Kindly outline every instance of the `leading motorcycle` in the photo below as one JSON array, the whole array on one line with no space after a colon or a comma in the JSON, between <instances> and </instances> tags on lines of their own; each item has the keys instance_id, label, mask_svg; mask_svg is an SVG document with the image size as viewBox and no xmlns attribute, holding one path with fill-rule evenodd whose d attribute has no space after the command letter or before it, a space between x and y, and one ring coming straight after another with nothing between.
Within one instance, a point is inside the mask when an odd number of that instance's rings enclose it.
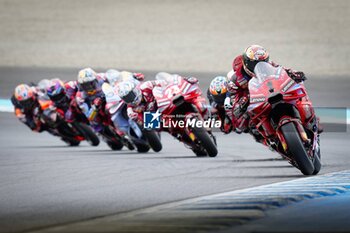
<instances>
[{"instance_id":1,"label":"leading motorcycle","mask_svg":"<svg viewBox=\"0 0 350 233\"><path fill-rule=\"evenodd\" d=\"M266 62L259 62L256 66L254 72L256 77L252 78L249 82L248 86L250 95L250 102L247 111L250 117L250 123L251 133L261 142L277 152L305 175L315 175L320 171L321 167L320 138L318 129L319 125L318 119L315 114L312 104L303 83L298 83L288 76L287 72L281 67L275 67Z\"/></svg>"}]
</instances>

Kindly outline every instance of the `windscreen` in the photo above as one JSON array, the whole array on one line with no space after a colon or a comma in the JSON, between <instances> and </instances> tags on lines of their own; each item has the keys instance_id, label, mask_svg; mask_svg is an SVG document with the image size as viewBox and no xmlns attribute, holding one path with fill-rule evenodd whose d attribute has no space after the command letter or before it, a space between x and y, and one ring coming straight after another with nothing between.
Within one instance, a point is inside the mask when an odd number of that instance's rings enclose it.
<instances>
[{"instance_id":1,"label":"windscreen","mask_svg":"<svg viewBox=\"0 0 350 233\"><path fill-rule=\"evenodd\" d=\"M277 79L280 75L282 68L283 67L275 67L270 64L271 63L264 62L260 62L255 66L254 70L255 76L256 74L256 79L258 79L259 84L268 78L275 78Z\"/></svg>"}]
</instances>

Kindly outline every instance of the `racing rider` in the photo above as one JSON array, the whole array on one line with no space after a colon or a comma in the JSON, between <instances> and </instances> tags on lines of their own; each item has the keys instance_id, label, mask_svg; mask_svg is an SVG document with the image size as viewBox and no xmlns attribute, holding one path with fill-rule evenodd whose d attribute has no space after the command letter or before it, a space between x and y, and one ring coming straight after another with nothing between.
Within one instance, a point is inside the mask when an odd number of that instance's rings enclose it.
<instances>
[{"instance_id":1,"label":"racing rider","mask_svg":"<svg viewBox=\"0 0 350 233\"><path fill-rule=\"evenodd\" d=\"M252 45L245 49L244 53L234 58L232 66L233 68L227 75L229 81L227 87L229 92L230 92L234 95L226 97L224 102L224 106L226 110L232 109L233 115L234 128L237 133L245 132L249 132L248 124L249 120L249 116L246 112L249 102L249 98L248 83L251 78L255 76L254 71L255 66L259 61L269 62L269 54L266 49L259 45ZM304 73L300 71L295 71L289 68L284 68L288 74L294 81L298 82L302 82L306 80ZM280 65L273 62L269 63L276 67Z\"/></svg>"}]
</instances>

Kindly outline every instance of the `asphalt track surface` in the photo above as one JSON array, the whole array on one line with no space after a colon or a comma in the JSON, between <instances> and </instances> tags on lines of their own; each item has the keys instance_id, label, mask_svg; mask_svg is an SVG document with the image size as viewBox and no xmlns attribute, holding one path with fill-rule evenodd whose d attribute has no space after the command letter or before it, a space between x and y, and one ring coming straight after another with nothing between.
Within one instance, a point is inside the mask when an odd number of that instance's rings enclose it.
<instances>
[{"instance_id":1,"label":"asphalt track surface","mask_svg":"<svg viewBox=\"0 0 350 233\"><path fill-rule=\"evenodd\" d=\"M235 134L225 135L217 133L219 155L215 158L198 158L189 150L168 135L162 133L163 150L159 153L140 154L124 149L120 151L111 151L102 141L99 147L91 147L85 143L78 147L68 147L62 142L46 133L38 134L33 133L17 120L12 113L0 113L0 232L22 232L115 214L185 199L283 181L297 179L303 177L300 172L278 157L279 156L253 141L249 135L239 135ZM316 106L341 107L350 107L349 81L344 77L314 77L310 76L307 85L312 99ZM325 132L321 138L321 144L323 167L320 174L350 169L350 160L347 146L350 138L350 134L346 132ZM25 80L36 81L45 77L59 76L65 79L74 79L77 69L0 68L1 89L0 96L4 98L8 97L16 84ZM202 87L206 87L214 73L193 73L200 78ZM145 73L149 78L155 73Z\"/></svg>"}]
</instances>

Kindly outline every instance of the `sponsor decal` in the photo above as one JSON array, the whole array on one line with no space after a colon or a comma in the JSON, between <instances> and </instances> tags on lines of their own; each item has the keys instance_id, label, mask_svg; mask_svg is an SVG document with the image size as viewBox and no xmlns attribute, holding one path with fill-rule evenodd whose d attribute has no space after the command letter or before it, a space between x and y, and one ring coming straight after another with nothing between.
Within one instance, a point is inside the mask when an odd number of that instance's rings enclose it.
<instances>
[{"instance_id":1,"label":"sponsor decal","mask_svg":"<svg viewBox=\"0 0 350 233\"><path fill-rule=\"evenodd\" d=\"M264 97L258 97L254 98L250 98L250 102L251 104L259 102L263 102L267 99Z\"/></svg>"},{"instance_id":2,"label":"sponsor decal","mask_svg":"<svg viewBox=\"0 0 350 233\"><path fill-rule=\"evenodd\" d=\"M294 80L290 80L286 85L286 86L283 87L282 91L285 92L295 83Z\"/></svg>"}]
</instances>

